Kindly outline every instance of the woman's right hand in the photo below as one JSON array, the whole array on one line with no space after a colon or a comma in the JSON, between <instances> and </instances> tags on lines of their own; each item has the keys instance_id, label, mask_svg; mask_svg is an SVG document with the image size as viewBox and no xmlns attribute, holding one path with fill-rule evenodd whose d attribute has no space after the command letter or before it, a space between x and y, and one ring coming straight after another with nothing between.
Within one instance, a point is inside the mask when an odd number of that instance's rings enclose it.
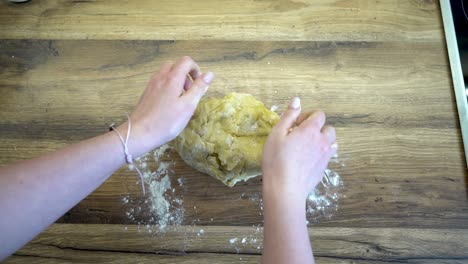
<instances>
[{"instance_id":1,"label":"woman's right hand","mask_svg":"<svg viewBox=\"0 0 468 264\"><path fill-rule=\"evenodd\" d=\"M336 138L335 129L331 126L325 126L326 116L322 111L317 111L301 115L300 98L294 97L288 108L281 117L278 123L273 129L268 138L265 144L262 160L264 200L271 196L275 196L281 199L296 198L303 201L322 179L325 170L331 157L336 153Z\"/></svg>"}]
</instances>

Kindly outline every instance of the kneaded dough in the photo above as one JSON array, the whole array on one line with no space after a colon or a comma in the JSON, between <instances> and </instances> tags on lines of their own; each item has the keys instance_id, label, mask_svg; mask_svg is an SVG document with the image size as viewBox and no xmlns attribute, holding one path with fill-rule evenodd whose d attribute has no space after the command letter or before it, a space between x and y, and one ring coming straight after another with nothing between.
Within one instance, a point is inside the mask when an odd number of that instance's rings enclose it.
<instances>
[{"instance_id":1,"label":"kneaded dough","mask_svg":"<svg viewBox=\"0 0 468 264\"><path fill-rule=\"evenodd\" d=\"M197 170L208 174L231 187L241 180L245 181L261 174L261 159L264 143L272 128L278 121L279 117L276 113L266 108L264 104L251 95L239 93L231 93L222 98L213 98L203 99L199 104L189 124L174 141L175 148L184 161Z\"/></svg>"}]
</instances>

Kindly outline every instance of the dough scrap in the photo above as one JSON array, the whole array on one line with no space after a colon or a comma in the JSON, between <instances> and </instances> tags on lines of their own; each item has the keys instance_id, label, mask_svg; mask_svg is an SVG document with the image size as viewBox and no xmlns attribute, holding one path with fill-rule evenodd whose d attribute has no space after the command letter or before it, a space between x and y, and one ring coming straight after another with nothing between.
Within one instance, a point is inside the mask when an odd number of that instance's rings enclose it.
<instances>
[{"instance_id":1,"label":"dough scrap","mask_svg":"<svg viewBox=\"0 0 468 264\"><path fill-rule=\"evenodd\" d=\"M197 170L210 175L230 187L234 186L239 181L245 181L261 174L261 158L265 141L272 128L279 121L279 116L265 107L265 105L250 94L231 93L222 98L210 98L201 100L189 124L174 141L174 147L185 162Z\"/></svg>"}]
</instances>

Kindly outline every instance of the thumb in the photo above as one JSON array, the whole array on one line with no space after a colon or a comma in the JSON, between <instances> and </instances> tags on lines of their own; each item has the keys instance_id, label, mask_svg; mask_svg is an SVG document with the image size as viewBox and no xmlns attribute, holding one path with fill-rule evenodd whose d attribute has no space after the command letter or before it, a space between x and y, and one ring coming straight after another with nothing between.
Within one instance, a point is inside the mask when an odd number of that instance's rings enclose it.
<instances>
[{"instance_id":1,"label":"thumb","mask_svg":"<svg viewBox=\"0 0 468 264\"><path fill-rule=\"evenodd\" d=\"M187 91L184 96L188 97L188 99L192 101L196 104L200 101L201 97L205 94L209 86L214 78L214 74L211 72L207 72L197 77L199 78L195 79L191 86Z\"/></svg>"},{"instance_id":2,"label":"thumb","mask_svg":"<svg viewBox=\"0 0 468 264\"><path fill-rule=\"evenodd\" d=\"M288 109L284 112L276 126L276 128L283 132L287 134L290 128L294 126L296 121L300 114L301 110L301 106L299 97L294 97L291 101L288 107Z\"/></svg>"}]
</instances>

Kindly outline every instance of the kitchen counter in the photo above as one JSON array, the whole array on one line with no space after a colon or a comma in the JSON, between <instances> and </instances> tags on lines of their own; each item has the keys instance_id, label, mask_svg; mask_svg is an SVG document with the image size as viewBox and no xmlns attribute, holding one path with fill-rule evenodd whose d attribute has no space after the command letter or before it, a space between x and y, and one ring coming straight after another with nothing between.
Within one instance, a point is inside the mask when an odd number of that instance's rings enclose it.
<instances>
[{"instance_id":1,"label":"kitchen counter","mask_svg":"<svg viewBox=\"0 0 468 264\"><path fill-rule=\"evenodd\" d=\"M317 263L468 263L468 213L466 165L438 1L262 1L249 0L231 1L86 1L33 1L23 4L0 3L0 164L34 157L107 131L109 123L120 123L136 103L150 76L164 61L186 55L192 56L204 70L213 70L216 76L207 96L218 96L232 91L251 93L269 106L278 106L281 113L291 97L300 95L304 109L323 109L327 114L328 122L336 127L340 154L332 165L344 184L337 190L337 202L309 217L311 238ZM261 177L229 188L209 176L197 172L184 163L172 149L155 162L151 155L147 162L148 170L155 171L161 162L170 162L172 167L168 173L173 189L171 197L181 197L179 224L169 226L162 232L149 219L148 196L143 196L135 172L125 166L112 175L104 184L31 242L8 259L4 263L130 262L183 263L256 263L260 260L262 236Z\"/></svg>"}]
</instances>

